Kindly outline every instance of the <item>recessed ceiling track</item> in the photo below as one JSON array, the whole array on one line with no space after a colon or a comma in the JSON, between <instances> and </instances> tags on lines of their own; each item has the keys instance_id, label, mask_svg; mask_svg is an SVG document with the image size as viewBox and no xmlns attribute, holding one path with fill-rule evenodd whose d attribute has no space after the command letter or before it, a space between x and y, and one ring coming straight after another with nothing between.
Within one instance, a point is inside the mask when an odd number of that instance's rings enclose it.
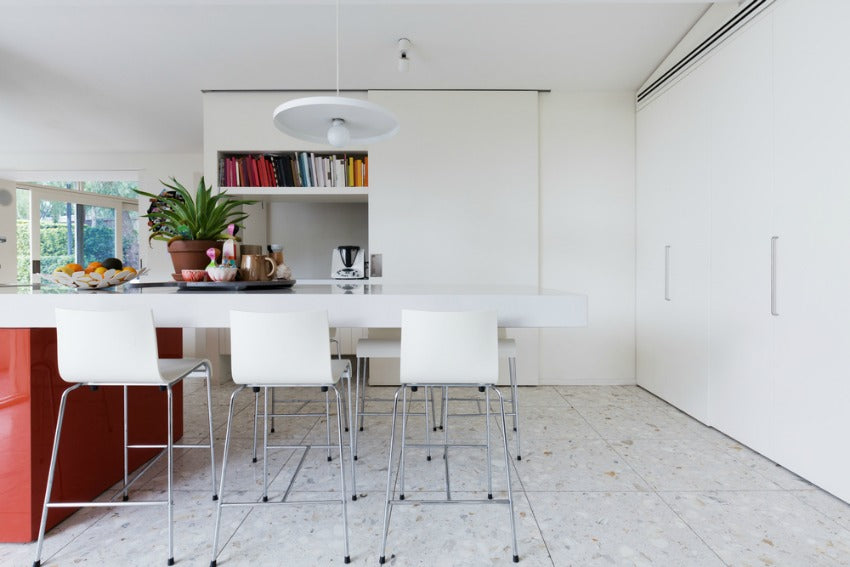
<instances>
[{"instance_id":1,"label":"recessed ceiling track","mask_svg":"<svg viewBox=\"0 0 850 567\"><path fill-rule=\"evenodd\" d=\"M763 9L772 4L776 0L753 0L733 16L733 17L699 45L687 54L668 70L648 86L637 94L637 102L639 103L677 75L688 66L719 44Z\"/></svg>"}]
</instances>

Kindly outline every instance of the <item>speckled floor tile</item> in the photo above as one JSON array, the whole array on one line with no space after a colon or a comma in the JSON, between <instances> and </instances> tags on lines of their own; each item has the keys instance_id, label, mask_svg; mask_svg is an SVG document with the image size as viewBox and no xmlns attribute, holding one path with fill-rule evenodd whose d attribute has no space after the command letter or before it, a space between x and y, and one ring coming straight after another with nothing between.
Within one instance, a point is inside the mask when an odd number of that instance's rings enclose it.
<instances>
[{"instance_id":1,"label":"speckled floor tile","mask_svg":"<svg viewBox=\"0 0 850 567\"><path fill-rule=\"evenodd\" d=\"M850 565L850 531L844 529L813 508L799 506L800 501L795 495L783 492L749 492L736 492L667 493L661 495L683 520L728 564L743 566L785 565L826 566Z\"/></svg>"},{"instance_id":2,"label":"speckled floor tile","mask_svg":"<svg viewBox=\"0 0 850 567\"><path fill-rule=\"evenodd\" d=\"M836 522L840 526L847 530L850 530L850 504L841 500L834 496L822 490L816 489L805 491L798 491L791 493L797 498Z\"/></svg>"},{"instance_id":3,"label":"speckled floor tile","mask_svg":"<svg viewBox=\"0 0 850 567\"><path fill-rule=\"evenodd\" d=\"M602 439L581 439L579 440L533 440L525 443L523 459L514 466L525 491L577 491L581 492L594 491L650 491L648 484Z\"/></svg>"},{"instance_id":4,"label":"speckled floor tile","mask_svg":"<svg viewBox=\"0 0 850 567\"><path fill-rule=\"evenodd\" d=\"M778 485L739 461L721 444L698 438L696 439L658 440L642 439L612 443L612 447L655 491L712 490L781 490Z\"/></svg>"},{"instance_id":5,"label":"speckled floor tile","mask_svg":"<svg viewBox=\"0 0 850 567\"><path fill-rule=\"evenodd\" d=\"M509 461L516 502L521 566L664 565L844 565L850 556L850 506L716 431L702 425L637 386L520 388L523 461ZM511 565L510 532L505 508L486 504L442 506L415 504L394 508L388 547L388 565ZM259 503L247 507L224 508L219 566L257 564L306 566L342 564L340 505L271 506ZM146 566L164 562L167 546L164 508L84 509L47 534L44 565L97 565ZM358 501L348 503L352 565L375 565L379 554L389 449L390 417L367 417L365 432L359 432ZM205 450L177 450L175 462L175 558L178 565L209 566L216 504L212 501L208 454ZM263 462L252 463L253 395L246 391L237 402L226 486L226 499L260 500ZM300 472L289 499L336 498L339 494L338 455L328 464L325 451L314 449ZM445 497L444 465L438 448L426 462L424 449L408 450L405 492L409 499ZM453 498L487 498L483 449L452 449L450 464ZM327 424L324 416L277 419L271 443L324 442ZM204 442L207 435L206 394L201 381L191 381L184 390L184 440ZM269 457L270 496L282 496L300 457L300 451L272 450ZM215 385L213 392L217 473L221 471L227 407L233 384ZM493 439L493 488L496 499L507 493L499 419L491 420ZM450 418L450 440L481 443L485 425L483 418ZM160 460L138 484L132 498L161 498L165 488L165 462ZM35 544L0 544L0 565L28 566L32 562ZM287 393L301 401L286 408L324 413L323 395L309 388ZM409 417L407 438L414 443L426 438L422 415ZM452 412L478 412L484 402L450 402ZM391 396L394 388L369 388L370 395ZM509 422L509 451L515 452L515 437ZM423 412L421 393L410 411ZM392 408L387 402L372 404L369 409ZM398 487L398 472L395 468L392 485ZM443 432L430 432L435 443ZM345 447L346 466L351 454Z\"/></svg>"},{"instance_id":6,"label":"speckled floor tile","mask_svg":"<svg viewBox=\"0 0 850 567\"><path fill-rule=\"evenodd\" d=\"M587 406L576 410L602 438L613 441L645 439L677 439L703 437L708 429L704 425L683 413L667 405L660 405L639 403L630 406L610 405Z\"/></svg>"},{"instance_id":7,"label":"speckled floor tile","mask_svg":"<svg viewBox=\"0 0 850 567\"><path fill-rule=\"evenodd\" d=\"M562 566L655 565L666 567L691 565L703 567L722 566L722 562L702 540L654 493L528 493L532 508L555 565Z\"/></svg>"}]
</instances>

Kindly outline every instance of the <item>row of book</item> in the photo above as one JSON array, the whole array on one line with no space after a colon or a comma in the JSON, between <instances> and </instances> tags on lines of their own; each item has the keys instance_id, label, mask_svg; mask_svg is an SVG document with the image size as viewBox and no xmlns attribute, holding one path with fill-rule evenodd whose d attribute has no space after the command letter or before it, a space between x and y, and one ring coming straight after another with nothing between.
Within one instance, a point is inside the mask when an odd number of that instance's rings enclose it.
<instances>
[{"instance_id":1,"label":"row of book","mask_svg":"<svg viewBox=\"0 0 850 567\"><path fill-rule=\"evenodd\" d=\"M368 187L368 156L322 155L305 152L295 152L283 154L258 154L224 155L219 158L219 187Z\"/></svg>"}]
</instances>

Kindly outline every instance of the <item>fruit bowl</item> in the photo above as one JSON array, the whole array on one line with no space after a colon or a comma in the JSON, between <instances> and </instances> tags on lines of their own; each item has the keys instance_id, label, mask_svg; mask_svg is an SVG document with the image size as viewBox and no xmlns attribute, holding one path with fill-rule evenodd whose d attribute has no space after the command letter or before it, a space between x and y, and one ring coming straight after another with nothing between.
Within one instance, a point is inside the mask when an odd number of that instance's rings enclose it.
<instances>
[{"instance_id":1,"label":"fruit bowl","mask_svg":"<svg viewBox=\"0 0 850 567\"><path fill-rule=\"evenodd\" d=\"M69 275L65 272L57 271L45 276L45 279L54 283L78 289L87 290L95 290L118 286L146 273L148 268L143 268L137 271L131 268L125 267L119 270L117 269L108 269L102 273L94 272L76 271Z\"/></svg>"}]
</instances>

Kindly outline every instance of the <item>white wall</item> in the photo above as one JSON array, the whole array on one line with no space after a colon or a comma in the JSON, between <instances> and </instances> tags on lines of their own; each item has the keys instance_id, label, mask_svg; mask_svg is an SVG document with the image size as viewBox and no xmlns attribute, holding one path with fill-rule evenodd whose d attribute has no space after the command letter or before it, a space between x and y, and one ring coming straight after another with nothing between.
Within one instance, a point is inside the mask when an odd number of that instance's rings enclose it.
<instances>
[{"instance_id":1,"label":"white wall","mask_svg":"<svg viewBox=\"0 0 850 567\"><path fill-rule=\"evenodd\" d=\"M587 328L540 331L540 383L581 384L631 384L635 382L634 296L635 282L634 271L635 237L634 231L635 191L634 158L635 152L634 121L635 115L634 92L600 93L551 92L540 95L540 283L542 288L588 293L589 323Z\"/></svg>"}]
</instances>

